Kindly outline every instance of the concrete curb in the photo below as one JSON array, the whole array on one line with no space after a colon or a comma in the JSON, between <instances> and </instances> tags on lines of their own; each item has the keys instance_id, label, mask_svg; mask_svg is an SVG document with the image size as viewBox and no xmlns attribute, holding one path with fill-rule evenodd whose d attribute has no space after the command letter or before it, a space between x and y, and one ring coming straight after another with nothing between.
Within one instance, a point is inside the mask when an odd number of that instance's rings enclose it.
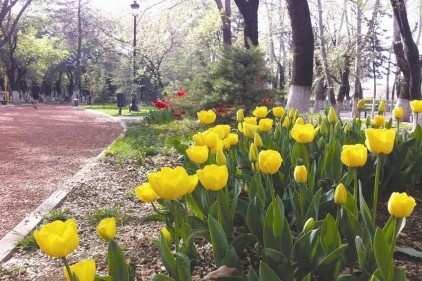
<instances>
[{"instance_id":1,"label":"concrete curb","mask_svg":"<svg viewBox=\"0 0 422 281\"><path fill-rule=\"evenodd\" d=\"M74 175L64 183L62 187L56 191L42 203L13 229L0 240L0 263L4 262L11 257L18 241L28 235L41 221L44 215L48 214L53 209L63 202L66 197L72 190L75 185L74 183L77 179L82 177L95 167L97 161L104 156L106 150L114 144L119 139L123 138L127 129L126 123L121 118L110 116L109 115L93 111L89 111L91 112L100 114L109 117L116 122L119 122L123 129L122 133L106 148L97 156L88 160L86 164Z\"/></svg>"}]
</instances>

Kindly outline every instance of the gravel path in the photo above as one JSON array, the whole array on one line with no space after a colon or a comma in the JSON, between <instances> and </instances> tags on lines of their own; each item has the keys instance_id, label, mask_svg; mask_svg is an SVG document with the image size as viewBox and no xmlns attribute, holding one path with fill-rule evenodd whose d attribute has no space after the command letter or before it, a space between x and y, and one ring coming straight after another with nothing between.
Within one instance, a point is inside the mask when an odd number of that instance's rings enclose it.
<instances>
[{"instance_id":1,"label":"gravel path","mask_svg":"<svg viewBox=\"0 0 422 281\"><path fill-rule=\"evenodd\" d=\"M116 119L65 105L41 105L36 109L29 105L4 107L0 109L0 197L0 238L6 234L63 184L65 180L71 178L89 159L98 155L122 133L123 128Z\"/></svg>"}]
</instances>

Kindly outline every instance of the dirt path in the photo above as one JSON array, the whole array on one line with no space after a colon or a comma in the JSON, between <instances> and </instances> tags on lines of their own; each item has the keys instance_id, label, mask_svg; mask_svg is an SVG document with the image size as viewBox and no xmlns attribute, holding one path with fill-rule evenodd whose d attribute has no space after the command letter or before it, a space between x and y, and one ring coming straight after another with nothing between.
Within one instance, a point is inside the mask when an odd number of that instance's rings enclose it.
<instances>
[{"instance_id":1,"label":"dirt path","mask_svg":"<svg viewBox=\"0 0 422 281\"><path fill-rule=\"evenodd\" d=\"M115 119L64 105L42 105L35 109L28 105L0 108L0 239L6 234L64 183L68 179L72 177L89 159L96 156L117 138L123 130L122 126Z\"/></svg>"}]
</instances>

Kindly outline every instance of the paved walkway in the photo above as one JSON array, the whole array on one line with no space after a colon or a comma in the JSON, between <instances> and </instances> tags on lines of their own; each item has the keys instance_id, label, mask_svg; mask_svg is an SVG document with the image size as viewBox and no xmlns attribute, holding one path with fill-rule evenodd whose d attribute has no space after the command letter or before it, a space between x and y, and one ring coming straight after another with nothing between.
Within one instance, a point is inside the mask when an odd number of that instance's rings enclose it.
<instances>
[{"instance_id":1,"label":"paved walkway","mask_svg":"<svg viewBox=\"0 0 422 281\"><path fill-rule=\"evenodd\" d=\"M70 190L63 189L64 182L71 178L91 159L96 157L117 138L124 132L124 125L116 118L84 110L66 105L48 105L40 104L36 110L30 105L0 106L0 231L0 262L4 257L6 249L11 242L19 238L36 225L42 214L47 212L61 201Z\"/></svg>"}]
</instances>

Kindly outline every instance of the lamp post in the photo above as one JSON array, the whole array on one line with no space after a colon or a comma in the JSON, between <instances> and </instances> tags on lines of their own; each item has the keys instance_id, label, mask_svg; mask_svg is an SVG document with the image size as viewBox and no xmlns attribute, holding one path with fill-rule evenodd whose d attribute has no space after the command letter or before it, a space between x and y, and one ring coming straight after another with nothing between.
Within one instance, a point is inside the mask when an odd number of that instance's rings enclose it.
<instances>
[{"instance_id":1,"label":"lamp post","mask_svg":"<svg viewBox=\"0 0 422 281\"><path fill-rule=\"evenodd\" d=\"M134 0L134 2L130 5L132 9L133 13L134 20L133 39L133 64L132 83L132 92L133 98L129 105L129 112L130 112L132 108L131 109L132 106L137 107L134 105L132 105L132 101L134 104L135 100L135 87L136 67L136 42L137 20L138 10L140 7L136 0Z\"/></svg>"}]
</instances>

